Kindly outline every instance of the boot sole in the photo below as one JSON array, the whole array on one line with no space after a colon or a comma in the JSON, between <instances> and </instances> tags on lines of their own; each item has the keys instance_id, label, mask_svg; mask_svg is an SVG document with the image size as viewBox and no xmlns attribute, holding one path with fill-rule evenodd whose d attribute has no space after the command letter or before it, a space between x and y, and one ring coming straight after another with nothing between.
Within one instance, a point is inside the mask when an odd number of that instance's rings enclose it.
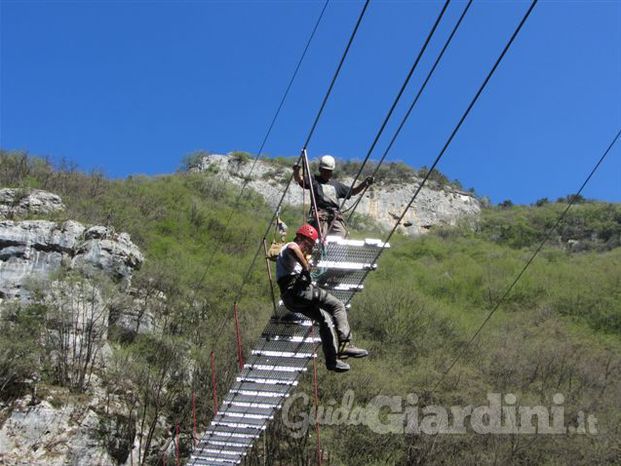
<instances>
[{"instance_id":1,"label":"boot sole","mask_svg":"<svg viewBox=\"0 0 621 466\"><path fill-rule=\"evenodd\" d=\"M340 369L335 368L331 369L328 369L329 371L338 373L342 373L350 371L350 369Z\"/></svg>"},{"instance_id":2,"label":"boot sole","mask_svg":"<svg viewBox=\"0 0 621 466\"><path fill-rule=\"evenodd\" d=\"M353 358L359 359L362 358L367 357L369 356L368 352L367 354L349 355L351 354L339 354L339 359L344 360L344 359Z\"/></svg>"}]
</instances>

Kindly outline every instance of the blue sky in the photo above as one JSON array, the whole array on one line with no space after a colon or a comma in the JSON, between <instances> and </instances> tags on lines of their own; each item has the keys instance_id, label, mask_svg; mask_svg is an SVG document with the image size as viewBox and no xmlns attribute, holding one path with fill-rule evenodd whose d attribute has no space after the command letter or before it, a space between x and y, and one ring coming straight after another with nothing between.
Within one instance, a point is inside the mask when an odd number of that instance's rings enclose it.
<instances>
[{"instance_id":1,"label":"blue sky","mask_svg":"<svg viewBox=\"0 0 621 466\"><path fill-rule=\"evenodd\" d=\"M83 170L98 169L113 177L174 172L184 156L199 149L223 153L235 150L256 152L323 4L315 1L214 2L210 1L0 1L0 147L75 161ZM621 1L541 1L441 162L440 171L498 202L507 199L528 204L542 197L553 199L575 191L621 126ZM309 148L311 157L328 152L340 158L361 159L366 153L442 4L436 1L377 1L372 1ZM416 167L430 165L526 10L528 2L476 0L388 159L404 161ZM264 152L269 156L298 154L363 3L332 0ZM465 3L454 0L372 158L378 159ZM586 197L621 202L621 143L617 144L585 192Z\"/></svg>"}]
</instances>

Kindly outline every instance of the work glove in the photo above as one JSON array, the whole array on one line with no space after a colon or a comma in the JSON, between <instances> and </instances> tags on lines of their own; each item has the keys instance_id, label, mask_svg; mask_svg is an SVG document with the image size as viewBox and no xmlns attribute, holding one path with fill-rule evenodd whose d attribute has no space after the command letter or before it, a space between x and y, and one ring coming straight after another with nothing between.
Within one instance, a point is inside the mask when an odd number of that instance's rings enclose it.
<instances>
[{"instance_id":1,"label":"work glove","mask_svg":"<svg viewBox=\"0 0 621 466\"><path fill-rule=\"evenodd\" d=\"M367 187L371 186L374 182L374 177L370 176L365 179L365 183Z\"/></svg>"},{"instance_id":2,"label":"work glove","mask_svg":"<svg viewBox=\"0 0 621 466\"><path fill-rule=\"evenodd\" d=\"M310 270L303 270L301 273L301 277L310 284L312 281L311 273Z\"/></svg>"}]
</instances>

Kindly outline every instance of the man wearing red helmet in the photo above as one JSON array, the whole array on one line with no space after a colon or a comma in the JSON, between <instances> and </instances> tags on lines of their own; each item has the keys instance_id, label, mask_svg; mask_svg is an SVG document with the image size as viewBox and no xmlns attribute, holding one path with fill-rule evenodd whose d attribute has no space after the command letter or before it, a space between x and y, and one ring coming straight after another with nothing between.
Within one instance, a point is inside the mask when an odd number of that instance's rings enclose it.
<instances>
[{"instance_id":1,"label":"man wearing red helmet","mask_svg":"<svg viewBox=\"0 0 621 466\"><path fill-rule=\"evenodd\" d=\"M352 357L360 358L369 355L366 350L354 347L350 342L351 338L351 333L347 317L347 313L343 302L324 290L312 284L310 276L310 266L306 258L312 251L318 236L317 230L308 223L297 229L295 240L284 245L277 257L277 279L281 292L281 297L285 305L290 311L303 314L319 324L319 329L327 369L343 373L351 368L342 359Z\"/></svg>"}]
</instances>

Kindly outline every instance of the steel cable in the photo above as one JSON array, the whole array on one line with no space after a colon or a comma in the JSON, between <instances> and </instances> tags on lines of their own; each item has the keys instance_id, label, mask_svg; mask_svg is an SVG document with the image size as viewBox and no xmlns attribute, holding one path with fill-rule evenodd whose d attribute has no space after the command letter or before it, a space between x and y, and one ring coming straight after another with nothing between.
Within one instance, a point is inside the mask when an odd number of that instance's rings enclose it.
<instances>
[{"instance_id":1,"label":"steel cable","mask_svg":"<svg viewBox=\"0 0 621 466\"><path fill-rule=\"evenodd\" d=\"M570 208L574 205L588 183L607 156L610 151L621 135L621 128L582 184L576 194L570 197L567 207L562 212L553 226L549 228L541 242L512 282L505 291L489 313L461 351L432 387L431 392L435 391L446 376L463 355L468 348L481 332L484 327L507 297L527 270L546 243L562 222Z\"/></svg>"},{"instance_id":2,"label":"steel cable","mask_svg":"<svg viewBox=\"0 0 621 466\"><path fill-rule=\"evenodd\" d=\"M354 186L383 132L403 94L414 72L441 20L451 0L446 0L443 6L425 40L401 87L381 125L365 157L359 170L351 184L346 196L343 200L339 210L343 209L344 204L351 194Z\"/></svg>"},{"instance_id":3,"label":"steel cable","mask_svg":"<svg viewBox=\"0 0 621 466\"><path fill-rule=\"evenodd\" d=\"M355 37L368 6L371 0L366 0L353 30L351 34L338 66L334 74L328 89L323 99L322 103L306 140L298 161L302 158L307 146L311 139L327 102L330 96L335 83L340 73L343 64ZM241 283L236 297L234 302L237 303L243 294L243 290L250 277L250 275L263 246L263 242L267 237L274 221L278 215L279 210L289 189L294 175L291 175L284 189L281 197L277 206L258 247ZM219 327L216 336L216 343L217 343L224 327L229 318L228 314Z\"/></svg>"},{"instance_id":4,"label":"steel cable","mask_svg":"<svg viewBox=\"0 0 621 466\"><path fill-rule=\"evenodd\" d=\"M526 12L497 59L465 111L450 135L448 139L437 156L428 172L421 182L401 215L388 235L384 242L387 243L395 232L411 206L430 176L433 170L437 165L441 159L460 128L472 109L491 78L509 49L531 13L538 0L533 0ZM376 263L384 249L380 249L373 262ZM362 279L364 279L369 272L367 271Z\"/></svg>"},{"instance_id":5,"label":"steel cable","mask_svg":"<svg viewBox=\"0 0 621 466\"><path fill-rule=\"evenodd\" d=\"M463 114L436 158L406 207L385 241L388 242L396 230L433 171L443 156L459 130L493 75L506 53L509 49L531 13L538 0L533 0L530 6L504 48L480 87Z\"/></svg>"},{"instance_id":6,"label":"steel cable","mask_svg":"<svg viewBox=\"0 0 621 466\"><path fill-rule=\"evenodd\" d=\"M307 148L313 135L326 104L332 91L334 85L342 67L346 57L352 44L370 1L371 0L366 0L353 30L350 36L349 40L340 60L339 64L336 70L326 93L320 106L320 108L312 125L306 140L303 146L303 150Z\"/></svg>"},{"instance_id":7,"label":"steel cable","mask_svg":"<svg viewBox=\"0 0 621 466\"><path fill-rule=\"evenodd\" d=\"M197 287L201 285L205 277L213 262L215 255L223 241L226 234L234 213L239 205L245 188L248 184L248 181L254 170L273 128L282 109L292 86L297 76L301 66L325 12L330 0L326 0L318 18L317 19L303 51L299 59L274 115L269 125L254 159L252 166L245 177L239 193L233 204L234 205L225 224L223 232L213 249L208 261L205 269L198 283Z\"/></svg>"},{"instance_id":8,"label":"steel cable","mask_svg":"<svg viewBox=\"0 0 621 466\"><path fill-rule=\"evenodd\" d=\"M336 81L340 73L342 66L352 44L370 1L366 0L365 4L360 13L354 28L351 34L346 47L343 53L338 66L334 74L327 92L326 92L319 110L315 118L301 154L297 162L301 159L307 145L310 141L318 122ZM244 287L249 279L251 271L255 264L262 247L262 241L266 239L273 224L276 218L291 184L294 175L291 175L285 187L278 203L263 235L260 243L241 283L234 302L238 302L243 294ZM221 330L225 323L220 326Z\"/></svg>"},{"instance_id":9,"label":"steel cable","mask_svg":"<svg viewBox=\"0 0 621 466\"><path fill-rule=\"evenodd\" d=\"M423 92L431 78L444 54L461 24L473 1L469 0L439 54L407 111L403 117L398 127L382 155L377 165L372 173L371 177L375 177L384 161L391 149L408 119ZM350 221L357 207L367 190L368 186L358 196L354 204L345 211L351 211L347 220Z\"/></svg>"}]
</instances>

